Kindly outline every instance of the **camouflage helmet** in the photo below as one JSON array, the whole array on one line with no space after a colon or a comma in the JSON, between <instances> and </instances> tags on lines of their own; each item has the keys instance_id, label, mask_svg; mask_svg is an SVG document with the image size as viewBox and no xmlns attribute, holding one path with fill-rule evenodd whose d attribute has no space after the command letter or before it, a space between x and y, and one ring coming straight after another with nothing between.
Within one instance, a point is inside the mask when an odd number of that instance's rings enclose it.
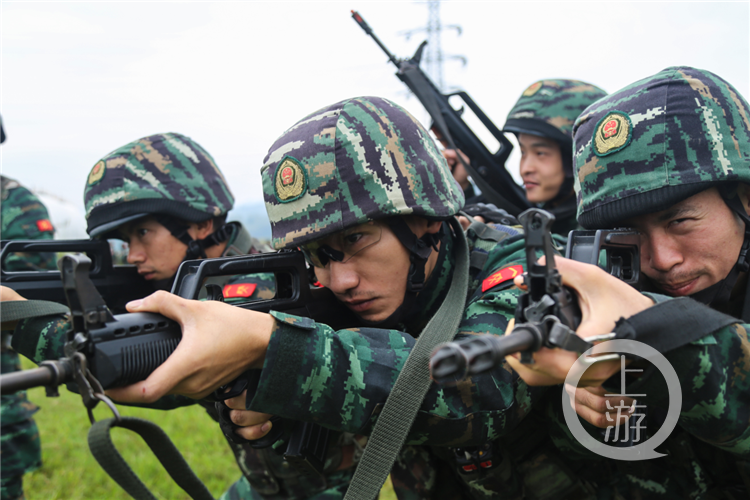
<instances>
[{"instance_id":1,"label":"camouflage helmet","mask_svg":"<svg viewBox=\"0 0 750 500\"><path fill-rule=\"evenodd\" d=\"M376 97L356 97L323 108L302 119L281 135L270 148L261 170L265 202L272 229L272 244L276 249L297 246L375 219L411 214L433 219L446 219L457 213L464 204L463 192L453 177L445 160L425 128L405 110L387 99Z\"/></svg>"},{"instance_id":2,"label":"camouflage helmet","mask_svg":"<svg viewBox=\"0 0 750 500\"><path fill-rule=\"evenodd\" d=\"M210 154L188 137L174 132L145 137L127 144L113 151L98 161L90 171L84 193L88 234L93 237L101 236L127 222L149 215L158 215L188 222L199 222L225 214L232 208L234 199L224 178Z\"/></svg>"},{"instance_id":3,"label":"camouflage helmet","mask_svg":"<svg viewBox=\"0 0 750 500\"><path fill-rule=\"evenodd\" d=\"M688 67L670 67L654 75L636 82L590 106L577 120L574 127L577 209L579 223L588 228L604 228L619 225L624 219L663 210L714 185L738 181L750 183L750 106L731 84L711 72Z\"/></svg>"},{"instance_id":4,"label":"camouflage helmet","mask_svg":"<svg viewBox=\"0 0 750 500\"><path fill-rule=\"evenodd\" d=\"M508 115L506 122L503 128L503 132L524 133L550 138L568 146L572 143L572 130L574 122L581 112L594 102L607 94L603 90L591 84L575 80L557 79L536 81L525 90Z\"/></svg>"}]
</instances>

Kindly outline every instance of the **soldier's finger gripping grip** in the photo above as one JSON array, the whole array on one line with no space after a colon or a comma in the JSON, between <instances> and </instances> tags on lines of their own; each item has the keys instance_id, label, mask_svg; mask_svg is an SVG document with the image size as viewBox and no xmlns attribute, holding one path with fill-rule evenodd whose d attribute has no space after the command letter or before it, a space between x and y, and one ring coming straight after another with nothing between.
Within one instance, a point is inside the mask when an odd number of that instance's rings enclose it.
<instances>
[{"instance_id":1,"label":"soldier's finger gripping grip","mask_svg":"<svg viewBox=\"0 0 750 500\"><path fill-rule=\"evenodd\" d=\"M243 427L232 422L229 414L231 410L226 404L225 400L238 396L247 390L246 400L251 401L260 379L261 369L251 369L244 373L232 383L221 387L214 392L214 397L218 400L215 405L220 421L220 427L226 438L235 443L248 443L251 447L256 449L269 447L282 438L285 428L284 421L278 416L271 417L272 429L264 436L256 440L247 440L234 431Z\"/></svg>"}]
</instances>

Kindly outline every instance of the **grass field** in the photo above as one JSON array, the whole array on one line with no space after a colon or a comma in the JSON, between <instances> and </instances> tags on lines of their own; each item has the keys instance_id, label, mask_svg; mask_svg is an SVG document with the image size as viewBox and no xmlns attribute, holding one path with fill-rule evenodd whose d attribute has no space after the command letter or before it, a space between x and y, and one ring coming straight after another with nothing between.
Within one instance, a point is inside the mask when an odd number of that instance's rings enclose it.
<instances>
[{"instance_id":1,"label":"grass field","mask_svg":"<svg viewBox=\"0 0 750 500\"><path fill-rule=\"evenodd\" d=\"M87 414L79 396L61 388L60 398L46 398L42 387L29 391L29 398L42 409L34 415L41 434L43 458L43 468L24 476L24 488L27 500L117 500L130 498L99 466L89 451L86 439L90 425ZM121 414L150 420L160 425L176 445L192 468L217 499L228 486L240 477L239 469L218 425L198 406L163 411L119 406ZM114 442L126 460L158 499L190 499L169 477L148 448L138 436L124 429L116 429L112 434ZM111 412L101 403L93 412L97 420L111 417ZM380 496L382 500L396 499L388 480ZM30 361L23 360L24 369L34 367Z\"/></svg>"}]
</instances>

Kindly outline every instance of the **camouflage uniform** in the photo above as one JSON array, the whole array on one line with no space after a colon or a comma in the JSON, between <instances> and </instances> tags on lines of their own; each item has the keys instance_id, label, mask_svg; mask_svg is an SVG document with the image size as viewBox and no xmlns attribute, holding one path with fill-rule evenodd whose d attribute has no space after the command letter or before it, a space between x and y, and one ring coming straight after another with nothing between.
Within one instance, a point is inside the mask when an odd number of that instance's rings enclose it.
<instances>
[{"instance_id":1,"label":"camouflage uniform","mask_svg":"<svg viewBox=\"0 0 750 500\"><path fill-rule=\"evenodd\" d=\"M226 213L233 205L233 197L213 159L202 147L184 135L170 133L145 137L117 149L102 158L91 170L84 195L89 234L98 237L118 237L116 230L121 224L151 215L179 239L184 225L180 221L199 221ZM303 477L283 459L283 449L253 449L247 443L239 444L228 441L243 475L225 494L223 498L248 499L338 498L349 483L353 469L336 470L345 448L356 446L354 434L341 434L330 450L324 478L310 479ZM16 348L37 363L45 359L57 359L62 355L68 321L63 317L23 320L16 329ZM217 284L223 285L226 302L270 298L276 294L274 276L262 273L217 280ZM239 223L231 222L224 226L227 236L227 247L222 256L232 256L271 250L253 239ZM202 405L213 419L219 420L213 402L197 401L181 396L168 396L146 407L166 410L194 404Z\"/></svg>"},{"instance_id":2,"label":"camouflage uniform","mask_svg":"<svg viewBox=\"0 0 750 500\"><path fill-rule=\"evenodd\" d=\"M41 466L41 450L38 430L32 416L39 408L28 400L24 391L14 394L0 396L2 403L2 413L0 417L2 433L1 439L2 473L0 496L3 500L23 498L22 478L24 473L35 469ZM52 239L54 230L45 207L31 192L12 179L0 175L2 204L0 206L0 223L3 240L22 239ZM6 271L55 269L54 255L47 257L43 254L24 255L16 254L10 255L5 263ZM1 370L3 374L21 370L19 356L10 346L10 337L13 332L3 331L0 359Z\"/></svg>"},{"instance_id":3,"label":"camouflage uniform","mask_svg":"<svg viewBox=\"0 0 750 500\"><path fill-rule=\"evenodd\" d=\"M555 140L560 146L565 174L565 179L558 193L553 199L543 203L540 207L553 213L556 217L553 232L567 236L569 230L578 229L575 210L575 198L573 190L572 147L572 130L574 121L583 110L595 101L605 96L606 92L591 84L575 80L554 79L536 81L525 90L508 115L503 131L517 134L524 133L543 137Z\"/></svg>"},{"instance_id":4,"label":"camouflage uniform","mask_svg":"<svg viewBox=\"0 0 750 500\"><path fill-rule=\"evenodd\" d=\"M277 248L305 245L320 238L377 218L389 224L400 215L413 214L435 220L447 219L458 211L464 199L444 160L425 131L407 112L383 98L363 97L335 103L301 120L274 142L261 170L266 204L273 232L272 244ZM410 309L416 312L391 328L365 326L337 331L312 319L271 312L277 322L267 350L259 387L247 408L297 420L315 422L335 430L369 435L420 331L437 310L449 288L454 267L453 234L445 223L435 268ZM501 366L489 373L469 379L455 387L430 387L391 475L399 498L477 498L518 497L522 487L508 461L500 459L472 474L459 474L460 447L490 446L501 438L508 438L546 392L546 388L530 388L507 367ZM480 239L472 228L468 234L473 263L467 300L458 336L486 333L503 334L515 310L519 292L511 278L524 270L525 258L523 237L517 228L495 226L495 239Z\"/></svg>"},{"instance_id":5,"label":"camouflage uniform","mask_svg":"<svg viewBox=\"0 0 750 500\"><path fill-rule=\"evenodd\" d=\"M574 126L576 177L579 223L588 228L618 227L627 218L658 212L715 185L730 208L746 221L745 244L750 234L743 206L732 205L736 182L750 183L750 106L734 87L713 73L688 67L672 67L635 83L593 104L581 115ZM665 354L682 384L682 407L677 428L659 450L668 456L644 462L618 462L605 460L582 449L569 434L561 418L558 404L549 406L550 417L559 424L554 438L566 455L594 463L609 462L613 477L628 488L633 498L749 498L750 489L750 379L747 375L750 364L749 324L738 322ZM649 417L666 409L662 377L652 372L627 386L627 393L646 393ZM708 305L745 319L750 311L742 309L747 290L730 297L729 302L713 301ZM650 294L657 301L670 300L665 296ZM664 335L682 333L665 330Z\"/></svg>"}]
</instances>

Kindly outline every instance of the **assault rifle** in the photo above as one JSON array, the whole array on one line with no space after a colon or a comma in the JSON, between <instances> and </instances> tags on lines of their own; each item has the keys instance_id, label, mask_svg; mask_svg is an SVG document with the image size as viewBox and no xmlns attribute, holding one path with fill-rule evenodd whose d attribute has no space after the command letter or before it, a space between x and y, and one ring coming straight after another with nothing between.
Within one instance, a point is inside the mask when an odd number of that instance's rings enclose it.
<instances>
[{"instance_id":1,"label":"assault rifle","mask_svg":"<svg viewBox=\"0 0 750 500\"><path fill-rule=\"evenodd\" d=\"M93 423L92 410L100 400L114 410L114 405L104 394L104 390L128 385L144 379L166 360L179 344L182 331L177 323L161 315L150 313L130 313L113 315L90 277L92 261L84 255L64 255L59 263L63 291L70 309L72 325L67 334L64 359L42 361L39 368L0 376L0 392L5 394L45 385L48 396L57 396L59 384L75 382ZM354 325L354 316L326 289L310 289L304 256L298 250L184 262L178 270L172 292L186 299L224 300L221 287L207 282L211 277L274 273L276 287L275 297L232 305L262 312L274 310L321 320L337 328ZM284 435L291 435L285 458L305 474L318 475L322 469L327 450L328 430L312 424L287 422L277 418L269 435L250 444L257 448L269 447ZM223 400L239 394L246 389L251 399L260 370L250 370L229 386L214 391L214 400ZM233 431L224 405L222 431L232 440L241 439Z\"/></svg>"},{"instance_id":2,"label":"assault rifle","mask_svg":"<svg viewBox=\"0 0 750 500\"><path fill-rule=\"evenodd\" d=\"M584 339L574 334L582 318L575 293L563 284L554 260L554 247L550 231L555 218L550 212L534 208L526 211L518 217L525 230L527 270L523 280L528 289L520 298L516 311L514 329L506 336L480 335L439 346L432 355L430 367L433 380L440 384L451 384L464 379L470 375L481 373L502 363L507 355L520 352L522 363L533 363L532 353L544 347L583 352L591 347L590 342L604 340L605 336ZM609 273L636 288L641 289L639 237L638 232L628 229L589 231L570 231L565 257L575 260L601 266ZM545 265L536 262L540 251L545 257Z\"/></svg>"},{"instance_id":3,"label":"assault rifle","mask_svg":"<svg viewBox=\"0 0 750 500\"><path fill-rule=\"evenodd\" d=\"M116 311L124 311L126 302L147 296L156 290L138 274L135 266L119 266L113 264L109 243L104 240L14 240L0 242L0 281L3 285L11 288L25 298L32 300L45 300L67 305L67 299L61 281L61 275L59 270L43 271L8 271L8 260L17 253L36 254L75 253L85 254L91 261L89 272L90 280L99 292L110 309Z\"/></svg>"},{"instance_id":4,"label":"assault rifle","mask_svg":"<svg viewBox=\"0 0 750 500\"><path fill-rule=\"evenodd\" d=\"M352 17L359 25L378 45L398 69L396 75L416 96L430 115L435 126L448 143L451 149L460 149L471 160L465 163L460 154L459 159L489 202L494 204L515 216L530 206L523 190L514 180L504 166L513 148L512 144L467 93L463 91L443 94L420 68L421 57L427 42L422 42L413 56L409 59L397 59L385 46L375 34L358 12L352 10ZM461 98L465 105L469 107L500 144L498 150L492 154L461 117L462 108L457 110L450 105L449 98L455 96Z\"/></svg>"}]
</instances>

